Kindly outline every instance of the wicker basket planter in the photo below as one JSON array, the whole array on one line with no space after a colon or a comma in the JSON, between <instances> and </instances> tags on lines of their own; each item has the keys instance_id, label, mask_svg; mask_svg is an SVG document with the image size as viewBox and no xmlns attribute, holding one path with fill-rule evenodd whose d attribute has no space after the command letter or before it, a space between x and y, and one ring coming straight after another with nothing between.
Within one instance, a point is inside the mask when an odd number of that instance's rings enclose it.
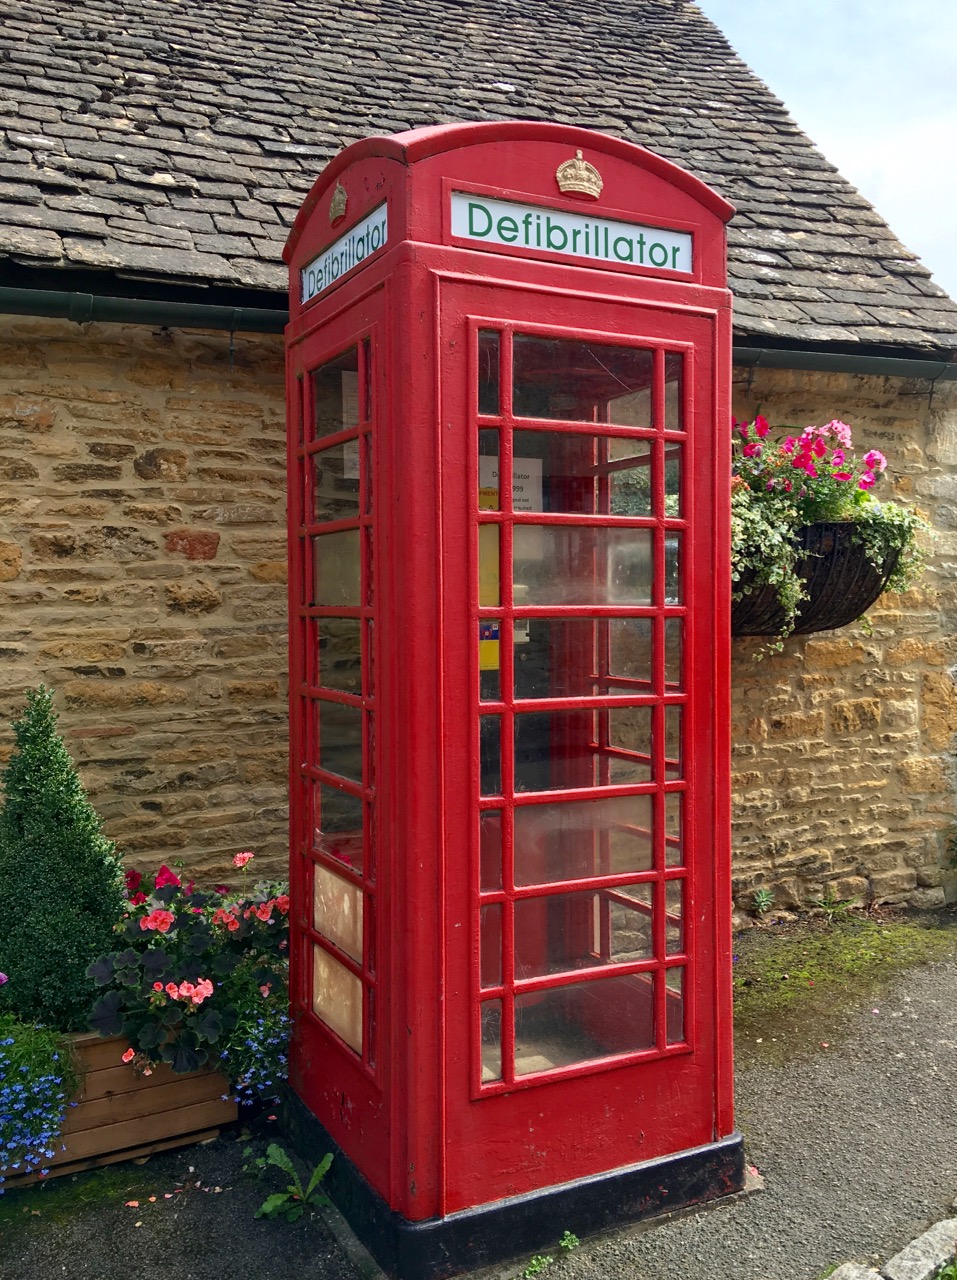
<instances>
[{"instance_id":1,"label":"wicker basket planter","mask_svg":"<svg viewBox=\"0 0 957 1280\"><path fill-rule=\"evenodd\" d=\"M165 1065L157 1067L150 1076L140 1076L120 1060L128 1044L120 1037L103 1038L93 1032L74 1037L74 1050L81 1073L81 1085L72 1105L67 1111L62 1133L64 1148L50 1161L48 1177L60 1176L96 1166L139 1157L172 1147L200 1142L217 1135L220 1127L236 1120L237 1104L229 1098L229 1084L225 1077L210 1068L177 1076ZM25 1185L38 1180L36 1173L6 1177L5 1188Z\"/></svg>"},{"instance_id":2,"label":"wicker basket planter","mask_svg":"<svg viewBox=\"0 0 957 1280\"><path fill-rule=\"evenodd\" d=\"M802 634L838 628L856 621L882 594L899 558L899 551L890 552L879 571L868 559L862 546L853 540L853 525L847 522L809 524L800 531L801 556L796 569L806 582L809 598L799 607L794 634ZM775 636L782 631L784 615L773 587L763 586L731 604L731 631L735 636ZM755 579L746 575L734 587L739 590Z\"/></svg>"}]
</instances>

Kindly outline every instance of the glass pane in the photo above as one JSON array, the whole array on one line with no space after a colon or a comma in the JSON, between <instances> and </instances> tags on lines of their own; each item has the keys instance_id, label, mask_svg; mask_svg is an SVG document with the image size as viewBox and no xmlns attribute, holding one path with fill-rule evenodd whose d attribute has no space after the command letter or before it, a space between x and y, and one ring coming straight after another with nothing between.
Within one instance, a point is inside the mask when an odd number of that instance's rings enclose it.
<instances>
[{"instance_id":1,"label":"glass pane","mask_svg":"<svg viewBox=\"0 0 957 1280\"><path fill-rule=\"evenodd\" d=\"M674 518L682 516L681 499L681 468L682 446L678 444L668 444L665 451L665 516Z\"/></svg>"},{"instance_id":2,"label":"glass pane","mask_svg":"<svg viewBox=\"0 0 957 1280\"><path fill-rule=\"evenodd\" d=\"M652 827L654 799L649 795L633 795L605 799L519 806L515 811L514 877L516 885L523 886L630 872L651 870L653 865Z\"/></svg>"},{"instance_id":3,"label":"glass pane","mask_svg":"<svg viewBox=\"0 0 957 1280\"><path fill-rule=\"evenodd\" d=\"M532 605L650 604L652 599L652 530L639 528L592 528L572 526L516 525L514 532L514 580L517 605L522 600Z\"/></svg>"},{"instance_id":4,"label":"glass pane","mask_svg":"<svg viewBox=\"0 0 957 1280\"><path fill-rule=\"evenodd\" d=\"M552 990L517 995L515 1002L515 1071L518 1076L620 1054L655 1048L654 1017L654 978L648 973L569 984Z\"/></svg>"},{"instance_id":5,"label":"glass pane","mask_svg":"<svg viewBox=\"0 0 957 1280\"><path fill-rule=\"evenodd\" d=\"M640 681L650 687L652 676L652 647L653 623L649 617L608 620L610 661L609 670L611 675Z\"/></svg>"},{"instance_id":6,"label":"glass pane","mask_svg":"<svg viewBox=\"0 0 957 1280\"><path fill-rule=\"evenodd\" d=\"M314 421L314 435L317 439L359 425L360 414L359 399L358 350L354 347L313 372Z\"/></svg>"},{"instance_id":7,"label":"glass pane","mask_svg":"<svg viewBox=\"0 0 957 1280\"><path fill-rule=\"evenodd\" d=\"M683 688L682 667L682 647L683 621L679 618L670 618L665 621L665 681L674 690L679 690Z\"/></svg>"},{"instance_id":8,"label":"glass pane","mask_svg":"<svg viewBox=\"0 0 957 1280\"><path fill-rule=\"evenodd\" d=\"M321 617L315 620L318 640L318 682L322 687L359 695L362 690L361 650L360 643L361 624L358 619Z\"/></svg>"},{"instance_id":9,"label":"glass pane","mask_svg":"<svg viewBox=\"0 0 957 1280\"><path fill-rule=\"evenodd\" d=\"M482 716L480 720L480 753L481 793L487 795L500 795L502 789L500 735L500 716Z\"/></svg>"},{"instance_id":10,"label":"glass pane","mask_svg":"<svg viewBox=\"0 0 957 1280\"><path fill-rule=\"evenodd\" d=\"M665 778L677 778L682 776L683 770L683 757L681 727L682 723L682 712L680 707L668 706L665 710Z\"/></svg>"},{"instance_id":11,"label":"glass pane","mask_svg":"<svg viewBox=\"0 0 957 1280\"><path fill-rule=\"evenodd\" d=\"M480 813L480 883L482 891L496 891L502 889L502 816L499 810L487 810Z\"/></svg>"},{"instance_id":12,"label":"glass pane","mask_svg":"<svg viewBox=\"0 0 957 1280\"><path fill-rule=\"evenodd\" d=\"M353 439L312 454L314 493L313 520L318 522L350 519L359 516L359 439Z\"/></svg>"},{"instance_id":13,"label":"glass pane","mask_svg":"<svg viewBox=\"0 0 957 1280\"><path fill-rule=\"evenodd\" d=\"M499 414L500 358L500 346L499 333L491 330L480 330L478 337L478 413L485 415L495 415Z\"/></svg>"},{"instance_id":14,"label":"glass pane","mask_svg":"<svg viewBox=\"0 0 957 1280\"><path fill-rule=\"evenodd\" d=\"M314 895L313 918L315 929L358 962L362 961L363 915L363 895L361 889L320 864L315 864L313 869L314 881Z\"/></svg>"},{"instance_id":15,"label":"glass pane","mask_svg":"<svg viewBox=\"0 0 957 1280\"><path fill-rule=\"evenodd\" d=\"M666 951L668 955L682 952L684 948L684 913L683 902L684 880L668 880L665 887L666 895Z\"/></svg>"},{"instance_id":16,"label":"glass pane","mask_svg":"<svg viewBox=\"0 0 957 1280\"><path fill-rule=\"evenodd\" d=\"M570 712L553 712L516 715L514 723L514 743L515 791L520 792L545 791L596 785L597 762L595 736L595 713L589 709Z\"/></svg>"},{"instance_id":17,"label":"glass pane","mask_svg":"<svg viewBox=\"0 0 957 1280\"><path fill-rule=\"evenodd\" d=\"M362 729L362 709L331 702L315 702L315 710L317 721L318 763L321 768L359 783L363 782Z\"/></svg>"},{"instance_id":18,"label":"glass pane","mask_svg":"<svg viewBox=\"0 0 957 1280\"><path fill-rule=\"evenodd\" d=\"M363 365L363 378L364 386L363 390L362 417L363 422L370 422L374 415L372 365L372 348L370 338L365 338L362 343Z\"/></svg>"},{"instance_id":19,"label":"glass pane","mask_svg":"<svg viewBox=\"0 0 957 1280\"><path fill-rule=\"evenodd\" d=\"M686 1038L684 1028L684 998L685 970L683 966L666 969L667 1044L682 1043Z\"/></svg>"},{"instance_id":20,"label":"glass pane","mask_svg":"<svg viewBox=\"0 0 957 1280\"><path fill-rule=\"evenodd\" d=\"M520 511L577 513L590 514L611 512L620 515L648 516L652 515L651 470L651 441L536 431L516 431L515 436L513 467L514 509Z\"/></svg>"},{"instance_id":21,"label":"glass pane","mask_svg":"<svg viewBox=\"0 0 957 1280\"><path fill-rule=\"evenodd\" d=\"M653 954L651 922L651 885L640 885L610 890L583 891L515 901L515 979L527 979L584 968L651 959Z\"/></svg>"},{"instance_id":22,"label":"glass pane","mask_svg":"<svg viewBox=\"0 0 957 1280\"><path fill-rule=\"evenodd\" d=\"M665 355L665 429L679 431L684 429L683 416L683 355L679 353L670 353Z\"/></svg>"},{"instance_id":23,"label":"glass pane","mask_svg":"<svg viewBox=\"0 0 957 1280\"><path fill-rule=\"evenodd\" d=\"M499 525L481 525L478 530L479 546L479 604L484 607L488 606L495 607L500 606L499 543Z\"/></svg>"},{"instance_id":24,"label":"glass pane","mask_svg":"<svg viewBox=\"0 0 957 1280\"><path fill-rule=\"evenodd\" d=\"M360 568L360 532L356 529L335 532L312 537L314 583L312 604L319 606L333 607L342 606L356 606L361 603Z\"/></svg>"},{"instance_id":25,"label":"glass pane","mask_svg":"<svg viewBox=\"0 0 957 1280\"><path fill-rule=\"evenodd\" d=\"M361 448L363 460L362 467L362 507L364 514L372 515L373 476L372 461L372 435L366 434L361 437Z\"/></svg>"},{"instance_id":26,"label":"glass pane","mask_svg":"<svg viewBox=\"0 0 957 1280\"><path fill-rule=\"evenodd\" d=\"M479 510L498 510L500 506L499 432L494 430L483 430L479 432L478 479L479 488L478 497Z\"/></svg>"},{"instance_id":27,"label":"glass pane","mask_svg":"<svg viewBox=\"0 0 957 1280\"><path fill-rule=\"evenodd\" d=\"M500 987L502 980L502 904L489 904L481 907L481 987Z\"/></svg>"},{"instance_id":28,"label":"glass pane","mask_svg":"<svg viewBox=\"0 0 957 1280\"><path fill-rule=\"evenodd\" d=\"M665 866L683 866L682 817L682 806L683 792L668 792L665 796Z\"/></svg>"},{"instance_id":29,"label":"glass pane","mask_svg":"<svg viewBox=\"0 0 957 1280\"><path fill-rule=\"evenodd\" d=\"M514 692L516 698L584 697L605 691L596 678L596 641L605 623L586 618L570 619L535 619L516 620L514 636Z\"/></svg>"},{"instance_id":30,"label":"glass pane","mask_svg":"<svg viewBox=\"0 0 957 1280\"><path fill-rule=\"evenodd\" d=\"M501 1063L502 1059L501 1038L502 1003L499 999L483 1002L481 1007L482 1071L482 1083L502 1079Z\"/></svg>"},{"instance_id":31,"label":"glass pane","mask_svg":"<svg viewBox=\"0 0 957 1280\"><path fill-rule=\"evenodd\" d=\"M578 341L515 335L513 346L513 411L518 416L593 422L607 422L627 426L650 426L653 353L648 350Z\"/></svg>"},{"instance_id":32,"label":"glass pane","mask_svg":"<svg viewBox=\"0 0 957 1280\"><path fill-rule=\"evenodd\" d=\"M501 620L483 619L479 624L479 672L480 698L485 701L496 701L501 698L499 676Z\"/></svg>"},{"instance_id":33,"label":"glass pane","mask_svg":"<svg viewBox=\"0 0 957 1280\"><path fill-rule=\"evenodd\" d=\"M680 569L681 535L676 533L669 532L665 538L665 602L669 604L679 604L682 600Z\"/></svg>"},{"instance_id":34,"label":"glass pane","mask_svg":"<svg viewBox=\"0 0 957 1280\"><path fill-rule=\"evenodd\" d=\"M313 988L313 1012L357 1053L361 1055L362 1041L362 983L356 976L322 948L314 945Z\"/></svg>"},{"instance_id":35,"label":"glass pane","mask_svg":"<svg viewBox=\"0 0 957 1280\"><path fill-rule=\"evenodd\" d=\"M620 757L610 756L610 767L611 781L615 783L636 783L652 781L651 743L652 733L652 707L627 707L614 709L608 712L609 736L609 746L632 754Z\"/></svg>"},{"instance_id":36,"label":"glass pane","mask_svg":"<svg viewBox=\"0 0 957 1280\"><path fill-rule=\"evenodd\" d=\"M315 839L317 849L330 857L335 858L359 872L363 870L364 841L363 834L363 807L361 799L339 789L320 783L318 787Z\"/></svg>"}]
</instances>

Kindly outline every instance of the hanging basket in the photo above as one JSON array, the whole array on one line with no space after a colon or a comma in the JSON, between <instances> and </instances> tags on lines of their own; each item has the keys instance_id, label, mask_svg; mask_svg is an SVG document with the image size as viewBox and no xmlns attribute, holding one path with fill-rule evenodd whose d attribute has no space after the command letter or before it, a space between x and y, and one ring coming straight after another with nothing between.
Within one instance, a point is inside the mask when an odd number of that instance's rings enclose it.
<instances>
[{"instance_id":1,"label":"hanging basket","mask_svg":"<svg viewBox=\"0 0 957 1280\"><path fill-rule=\"evenodd\" d=\"M864 546L853 539L853 526L849 521L807 525L798 532L801 551L796 568L806 585L808 596L799 606L793 634L804 634L838 628L856 621L882 594L900 556L900 549L889 551L879 571L868 558ZM784 626L784 613L773 586L762 585L731 604L731 631L735 636L772 636L780 634ZM745 589L756 577L750 570L734 586L735 590Z\"/></svg>"}]
</instances>

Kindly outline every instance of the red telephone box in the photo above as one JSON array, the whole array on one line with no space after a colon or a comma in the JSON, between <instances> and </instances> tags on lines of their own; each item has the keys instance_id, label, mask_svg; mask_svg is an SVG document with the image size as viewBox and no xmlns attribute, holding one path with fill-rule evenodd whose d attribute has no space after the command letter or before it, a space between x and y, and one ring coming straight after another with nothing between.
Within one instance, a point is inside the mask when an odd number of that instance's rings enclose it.
<instances>
[{"instance_id":1,"label":"red telephone box","mask_svg":"<svg viewBox=\"0 0 957 1280\"><path fill-rule=\"evenodd\" d=\"M329 164L305 201L286 247L292 289L288 341L293 1062L289 1125L304 1149L337 1152L330 1179L334 1196L386 1269L403 1278L442 1276L556 1243L556 1227L582 1234L741 1188L743 1147L732 1123L729 842L729 445L730 305L724 257L729 204L689 174L639 147L589 131L534 122L445 126L355 143Z\"/></svg>"}]
</instances>

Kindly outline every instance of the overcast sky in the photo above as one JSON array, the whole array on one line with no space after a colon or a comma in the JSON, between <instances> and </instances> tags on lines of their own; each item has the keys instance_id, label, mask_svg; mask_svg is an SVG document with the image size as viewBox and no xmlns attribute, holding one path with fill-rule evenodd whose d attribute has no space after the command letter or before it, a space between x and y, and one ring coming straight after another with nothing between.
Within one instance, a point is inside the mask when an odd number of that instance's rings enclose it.
<instances>
[{"instance_id":1,"label":"overcast sky","mask_svg":"<svg viewBox=\"0 0 957 1280\"><path fill-rule=\"evenodd\" d=\"M920 256L938 283L957 301L957 3L953 0L696 0L699 6L724 33L737 52L788 108L796 122L850 182L868 198L905 246Z\"/></svg>"}]
</instances>

